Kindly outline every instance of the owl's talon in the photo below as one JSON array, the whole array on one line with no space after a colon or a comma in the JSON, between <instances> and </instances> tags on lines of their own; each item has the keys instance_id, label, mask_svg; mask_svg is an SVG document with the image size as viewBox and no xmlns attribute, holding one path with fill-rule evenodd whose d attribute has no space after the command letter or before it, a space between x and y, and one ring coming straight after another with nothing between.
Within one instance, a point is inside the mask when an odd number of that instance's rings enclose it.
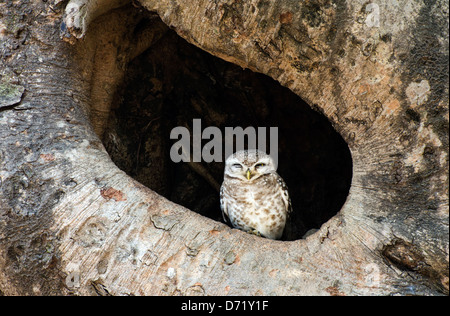
<instances>
[{"instance_id":1,"label":"owl's talon","mask_svg":"<svg viewBox=\"0 0 450 316\"><path fill-rule=\"evenodd\" d=\"M261 237L261 233L258 231L254 229L250 229L252 230L247 231L247 233L255 235L259 237Z\"/></svg>"}]
</instances>

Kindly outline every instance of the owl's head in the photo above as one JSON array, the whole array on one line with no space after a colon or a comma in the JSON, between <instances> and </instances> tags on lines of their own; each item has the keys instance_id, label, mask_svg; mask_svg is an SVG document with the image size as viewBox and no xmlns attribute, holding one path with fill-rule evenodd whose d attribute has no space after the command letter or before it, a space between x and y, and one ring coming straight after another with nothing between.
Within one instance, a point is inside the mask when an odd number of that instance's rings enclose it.
<instances>
[{"instance_id":1,"label":"owl's head","mask_svg":"<svg viewBox=\"0 0 450 316\"><path fill-rule=\"evenodd\" d=\"M249 150L242 150L235 153L231 155L226 159L225 164L225 175L243 180L249 182L251 182L260 177L264 175L276 172L276 167L274 162L272 158L266 153L256 149Z\"/></svg>"}]
</instances>

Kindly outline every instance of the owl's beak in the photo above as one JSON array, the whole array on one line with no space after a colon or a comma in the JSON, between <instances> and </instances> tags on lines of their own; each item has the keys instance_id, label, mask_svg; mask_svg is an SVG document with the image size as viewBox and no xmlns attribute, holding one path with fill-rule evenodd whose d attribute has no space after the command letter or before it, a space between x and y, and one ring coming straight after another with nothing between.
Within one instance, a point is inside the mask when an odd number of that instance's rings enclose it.
<instances>
[{"instance_id":1,"label":"owl's beak","mask_svg":"<svg viewBox=\"0 0 450 316\"><path fill-rule=\"evenodd\" d=\"M251 173L250 169L247 169L246 176L247 174L247 178L249 181L251 177Z\"/></svg>"}]
</instances>

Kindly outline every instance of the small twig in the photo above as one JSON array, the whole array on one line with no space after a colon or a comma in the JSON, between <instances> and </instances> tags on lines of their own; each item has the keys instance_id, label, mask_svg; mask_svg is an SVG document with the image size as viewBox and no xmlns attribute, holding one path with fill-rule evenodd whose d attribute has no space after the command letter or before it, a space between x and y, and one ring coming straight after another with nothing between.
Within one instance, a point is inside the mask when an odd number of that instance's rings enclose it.
<instances>
[{"instance_id":1,"label":"small twig","mask_svg":"<svg viewBox=\"0 0 450 316\"><path fill-rule=\"evenodd\" d=\"M207 183L211 185L217 192L220 192L220 185L213 177L207 169L199 162L193 162L192 156L190 156L189 162L187 162L188 166L195 172L208 182ZM192 132L188 125L185 122L185 127Z\"/></svg>"},{"instance_id":2,"label":"small twig","mask_svg":"<svg viewBox=\"0 0 450 316\"><path fill-rule=\"evenodd\" d=\"M153 122L161 118L160 117L160 116L150 120L150 122L142 129L140 138L139 139L138 147L136 157L136 166L135 171L136 169L136 175L138 171L139 162L139 158L141 146L142 140L142 136L147 130Z\"/></svg>"},{"instance_id":3,"label":"small twig","mask_svg":"<svg viewBox=\"0 0 450 316\"><path fill-rule=\"evenodd\" d=\"M209 172L202 164L198 162L194 162L190 161L189 163L188 161L188 166L199 175L205 179L217 192L220 192L220 184L213 178Z\"/></svg>"}]
</instances>

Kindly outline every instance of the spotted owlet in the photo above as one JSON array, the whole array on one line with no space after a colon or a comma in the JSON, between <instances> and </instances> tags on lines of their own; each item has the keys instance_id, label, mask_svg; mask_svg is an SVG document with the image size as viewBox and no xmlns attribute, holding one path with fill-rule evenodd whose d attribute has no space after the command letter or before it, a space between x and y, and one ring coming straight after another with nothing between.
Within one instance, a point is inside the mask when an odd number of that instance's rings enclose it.
<instances>
[{"instance_id":1,"label":"spotted owlet","mask_svg":"<svg viewBox=\"0 0 450 316\"><path fill-rule=\"evenodd\" d=\"M256 150L244 150L239 151L228 157L225 163L224 180L221 187L220 194L220 203L224 219L228 218L233 227L272 239L280 239L283 233L287 218L292 208L286 184L276 171L275 164L272 158L264 152Z\"/></svg>"}]
</instances>

